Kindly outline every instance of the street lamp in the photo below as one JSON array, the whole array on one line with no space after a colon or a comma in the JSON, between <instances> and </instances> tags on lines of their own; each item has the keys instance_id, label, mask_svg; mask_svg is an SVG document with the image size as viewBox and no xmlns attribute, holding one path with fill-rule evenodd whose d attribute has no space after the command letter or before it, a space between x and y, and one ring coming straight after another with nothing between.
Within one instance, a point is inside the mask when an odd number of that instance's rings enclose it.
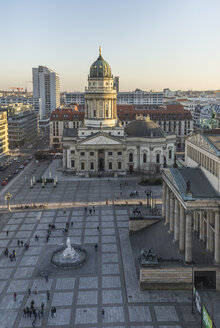
<instances>
[{"instance_id":1,"label":"street lamp","mask_svg":"<svg viewBox=\"0 0 220 328\"><path fill-rule=\"evenodd\" d=\"M13 195L9 192L5 195L5 199L7 202L7 207L8 211L11 211L10 206L10 200L12 196Z\"/></svg>"}]
</instances>

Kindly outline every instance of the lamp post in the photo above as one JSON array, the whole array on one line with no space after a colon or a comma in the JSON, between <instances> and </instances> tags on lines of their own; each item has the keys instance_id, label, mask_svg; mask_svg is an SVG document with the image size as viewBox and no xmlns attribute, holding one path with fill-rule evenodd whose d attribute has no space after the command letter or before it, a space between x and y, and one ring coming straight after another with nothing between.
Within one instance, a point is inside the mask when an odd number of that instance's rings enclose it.
<instances>
[{"instance_id":1,"label":"lamp post","mask_svg":"<svg viewBox=\"0 0 220 328\"><path fill-rule=\"evenodd\" d=\"M5 195L5 199L7 202L7 207L8 211L11 211L10 206L10 200L12 196L13 195L9 192Z\"/></svg>"},{"instance_id":2,"label":"lamp post","mask_svg":"<svg viewBox=\"0 0 220 328\"><path fill-rule=\"evenodd\" d=\"M148 189L146 193L147 197L147 207L149 207L149 202L150 194L150 190Z\"/></svg>"},{"instance_id":3,"label":"lamp post","mask_svg":"<svg viewBox=\"0 0 220 328\"><path fill-rule=\"evenodd\" d=\"M194 269L192 264L192 315L194 312L194 305L193 307L194 299Z\"/></svg>"}]
</instances>

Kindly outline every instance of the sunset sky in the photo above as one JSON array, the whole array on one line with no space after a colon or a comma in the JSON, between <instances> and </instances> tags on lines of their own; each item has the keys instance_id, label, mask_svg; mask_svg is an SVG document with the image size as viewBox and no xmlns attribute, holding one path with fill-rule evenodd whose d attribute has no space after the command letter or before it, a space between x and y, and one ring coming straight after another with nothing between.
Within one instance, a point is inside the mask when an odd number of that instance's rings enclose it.
<instances>
[{"instance_id":1,"label":"sunset sky","mask_svg":"<svg viewBox=\"0 0 220 328\"><path fill-rule=\"evenodd\" d=\"M220 89L220 44L219 40L220 26L220 0L214 0L123 0L113 0L109 1L97 0L58 0L13 0L9 1L1 1L1 12L0 29L1 33L0 72L0 90L6 90L12 86L33 88L30 82L32 78L32 68L41 65L49 67L60 74L61 91L84 91L90 66L98 56L98 48L101 44L103 57L111 66L113 75L120 77L120 91L128 91L136 88L159 91L167 87L173 90L180 89L184 90L193 89L201 90L210 89Z\"/></svg>"}]
</instances>

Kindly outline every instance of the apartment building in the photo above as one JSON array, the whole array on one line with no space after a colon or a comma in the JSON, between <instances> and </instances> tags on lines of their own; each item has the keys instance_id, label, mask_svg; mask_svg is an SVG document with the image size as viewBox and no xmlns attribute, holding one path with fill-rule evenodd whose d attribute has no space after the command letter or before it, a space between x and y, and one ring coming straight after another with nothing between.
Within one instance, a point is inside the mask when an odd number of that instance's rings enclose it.
<instances>
[{"instance_id":1,"label":"apartment building","mask_svg":"<svg viewBox=\"0 0 220 328\"><path fill-rule=\"evenodd\" d=\"M63 132L64 128L75 128L75 129L79 128L82 124L84 117L84 112L77 111L79 107L75 106L71 108L59 108L53 111L50 118L50 149L53 150L62 150L62 142Z\"/></svg>"},{"instance_id":2,"label":"apartment building","mask_svg":"<svg viewBox=\"0 0 220 328\"><path fill-rule=\"evenodd\" d=\"M23 145L27 142L32 141L37 136L39 129L39 117L38 113L32 110L27 110L29 111L20 112L19 114L12 116L8 117L8 132L9 144L9 148L12 149L19 147Z\"/></svg>"},{"instance_id":3,"label":"apartment building","mask_svg":"<svg viewBox=\"0 0 220 328\"><path fill-rule=\"evenodd\" d=\"M49 117L54 109L60 106L60 79L59 74L48 68L43 66L39 66L38 68L32 68L33 82L33 97L36 99L41 99L41 107L39 113L41 119L45 117Z\"/></svg>"},{"instance_id":4,"label":"apartment building","mask_svg":"<svg viewBox=\"0 0 220 328\"><path fill-rule=\"evenodd\" d=\"M7 155L9 149L8 148L8 128L7 115L7 111L3 110L0 110L0 165L2 165L3 164L5 160L5 156Z\"/></svg>"}]
</instances>

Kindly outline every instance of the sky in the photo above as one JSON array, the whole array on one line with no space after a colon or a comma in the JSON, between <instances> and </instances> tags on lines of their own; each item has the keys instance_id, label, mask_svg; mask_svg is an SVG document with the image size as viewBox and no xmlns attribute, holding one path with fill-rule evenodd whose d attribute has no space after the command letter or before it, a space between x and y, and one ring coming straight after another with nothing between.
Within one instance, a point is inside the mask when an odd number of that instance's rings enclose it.
<instances>
[{"instance_id":1,"label":"sky","mask_svg":"<svg viewBox=\"0 0 220 328\"><path fill-rule=\"evenodd\" d=\"M0 90L7 90L11 87L27 87L31 92L32 68L41 65L49 67L60 75L61 91L84 91L86 85L90 66L98 56L98 49L101 45L103 58L111 65L113 75L120 77L120 91L131 91L136 89L162 91L165 87L174 90L197 90L220 89L220 44L219 40L220 24L220 0L214 0L79 0L12 0L8 1L0 0L0 10L1 14L0 25L1 36L0 57Z\"/></svg>"}]
</instances>

